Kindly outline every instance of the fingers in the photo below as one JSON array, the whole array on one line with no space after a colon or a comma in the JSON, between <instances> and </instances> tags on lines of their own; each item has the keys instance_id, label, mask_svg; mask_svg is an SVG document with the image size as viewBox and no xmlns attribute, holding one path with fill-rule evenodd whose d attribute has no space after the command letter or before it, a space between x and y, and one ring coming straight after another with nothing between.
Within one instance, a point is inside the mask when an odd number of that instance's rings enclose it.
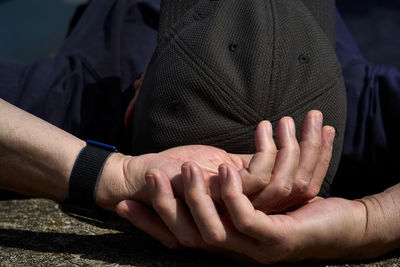
<instances>
[{"instance_id":1,"label":"fingers","mask_svg":"<svg viewBox=\"0 0 400 267\"><path fill-rule=\"evenodd\" d=\"M180 200L175 198L172 189L169 179L163 172L156 170L152 170L146 177L146 184L152 197L152 205L154 209L161 218L170 231L172 232L179 242L181 244L186 247L200 248L204 247L204 245L200 235L190 215Z\"/></svg>"},{"instance_id":2,"label":"fingers","mask_svg":"<svg viewBox=\"0 0 400 267\"><path fill-rule=\"evenodd\" d=\"M247 242L248 249L246 255L259 262L264 264L268 264L276 262L287 257L295 250L296 246L295 241L297 237L293 232L293 221L285 215L276 215L271 217L260 211L255 209L250 201L242 192L240 176L232 167L226 165L220 167L220 181L221 195L235 229L250 238L254 242Z\"/></svg>"},{"instance_id":3,"label":"fingers","mask_svg":"<svg viewBox=\"0 0 400 267\"><path fill-rule=\"evenodd\" d=\"M298 170L294 181L293 190L292 194L297 195L304 195L307 193L310 184L314 177L314 173L320 157L321 157L322 139L322 134L321 132L323 120L323 116L321 112L317 111L310 111L306 116L302 123L302 127L300 147L301 154L300 155L300 161ZM323 177L318 177L316 178L324 180L324 175Z\"/></svg>"},{"instance_id":4,"label":"fingers","mask_svg":"<svg viewBox=\"0 0 400 267\"><path fill-rule=\"evenodd\" d=\"M262 210L275 205L280 201L291 194L296 173L298 168L300 155L300 149L296 137L294 120L289 117L284 117L279 122L277 128L277 141L279 148L273 169L270 184L263 190L252 197L253 203L256 208Z\"/></svg>"},{"instance_id":5,"label":"fingers","mask_svg":"<svg viewBox=\"0 0 400 267\"><path fill-rule=\"evenodd\" d=\"M274 164L277 151L273 137L273 132L271 123L268 121L262 121L258 126L256 131L255 138L256 149L257 151L250 161L248 168L240 169L240 175L242 178L244 192L249 195L254 193L264 188L269 184L271 176L272 171Z\"/></svg>"},{"instance_id":6,"label":"fingers","mask_svg":"<svg viewBox=\"0 0 400 267\"><path fill-rule=\"evenodd\" d=\"M270 211L277 212L283 211L296 206L301 205L316 197L318 194L329 167L332 154L333 147L332 147L335 135L334 127L326 126L319 130L320 121L313 122L309 118L316 114L319 117L318 113L310 112L306 123L312 124L313 129L308 132L315 131L314 137L312 133L307 136L302 137L301 148L301 156L299 169L296 175L293 189L291 195L282 201ZM310 129L310 125L303 127L302 131L307 134L307 128Z\"/></svg>"},{"instance_id":7,"label":"fingers","mask_svg":"<svg viewBox=\"0 0 400 267\"><path fill-rule=\"evenodd\" d=\"M169 248L175 248L179 247L179 243L174 236L156 214L155 214L147 208L138 202L130 200L126 200L121 202L117 205L116 210L117 214L131 222L135 226L148 234L158 240L164 245Z\"/></svg>"},{"instance_id":8,"label":"fingers","mask_svg":"<svg viewBox=\"0 0 400 267\"><path fill-rule=\"evenodd\" d=\"M235 228L239 231L257 239L264 235L265 231L270 223L267 216L263 213L255 210L249 199L243 194L242 185L239 174L228 165L224 164L219 168L221 196L229 213Z\"/></svg>"},{"instance_id":9,"label":"fingers","mask_svg":"<svg viewBox=\"0 0 400 267\"><path fill-rule=\"evenodd\" d=\"M225 229L220 219L217 211L211 198L207 193L207 190L203 175L200 168L195 163L185 163L182 167L182 172L186 203L190 209L190 210L203 239L206 243L213 244L220 244L225 242L227 237Z\"/></svg>"},{"instance_id":10,"label":"fingers","mask_svg":"<svg viewBox=\"0 0 400 267\"><path fill-rule=\"evenodd\" d=\"M316 196L319 192L324 179L328 170L332 156L333 149L333 145L336 133L334 128L330 126L326 126L322 128L322 147L319 159L313 175L313 178L310 184L308 192L305 192L309 195L306 198L311 199Z\"/></svg>"},{"instance_id":11,"label":"fingers","mask_svg":"<svg viewBox=\"0 0 400 267\"><path fill-rule=\"evenodd\" d=\"M277 130L277 141L280 148L277 156L270 183L265 189L251 197L255 207L266 212L280 212L294 206L302 204L315 197L319 191L328 169L332 153L332 146L335 133L333 128L328 126L322 128L323 120L323 114L319 111L309 111L302 123L301 141L299 146L295 137L293 121L289 118L284 118L279 122Z\"/></svg>"},{"instance_id":12,"label":"fingers","mask_svg":"<svg viewBox=\"0 0 400 267\"><path fill-rule=\"evenodd\" d=\"M194 163L187 162L182 166L182 174L184 178L185 196L186 202L197 226L205 243L211 246L240 253L248 254L252 251L256 251L256 245L257 241L245 234L242 234L235 229L232 225L230 217L225 214L219 214L211 198L207 193L206 187L203 176L199 167ZM240 186L239 192L241 189L241 181L238 183ZM237 174L239 178L241 177Z\"/></svg>"}]
</instances>

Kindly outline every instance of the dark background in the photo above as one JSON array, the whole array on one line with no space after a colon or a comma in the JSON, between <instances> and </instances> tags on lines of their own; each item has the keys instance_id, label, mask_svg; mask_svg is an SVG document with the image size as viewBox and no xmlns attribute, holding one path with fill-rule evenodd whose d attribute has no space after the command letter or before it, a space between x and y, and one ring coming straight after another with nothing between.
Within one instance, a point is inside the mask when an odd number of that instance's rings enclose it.
<instances>
[{"instance_id":1,"label":"dark background","mask_svg":"<svg viewBox=\"0 0 400 267\"><path fill-rule=\"evenodd\" d=\"M394 66L400 69L400 0L337 0L337 6L360 47L360 49L366 58L371 62L377 64L382 64L390 66Z\"/></svg>"},{"instance_id":2,"label":"dark background","mask_svg":"<svg viewBox=\"0 0 400 267\"><path fill-rule=\"evenodd\" d=\"M35 57L54 54L61 45L66 33L69 21L77 5L86 1L84 0L0 0L0 58L20 62L28 62ZM371 62L400 67L400 1L396 0L337 0L338 7L366 58Z\"/></svg>"},{"instance_id":3,"label":"dark background","mask_svg":"<svg viewBox=\"0 0 400 267\"><path fill-rule=\"evenodd\" d=\"M67 30L69 21L77 5L86 1L84 0L0 0L0 58L21 62L29 62L32 58L54 54L61 45ZM371 62L400 67L400 0L337 0L338 7L366 58Z\"/></svg>"},{"instance_id":4,"label":"dark background","mask_svg":"<svg viewBox=\"0 0 400 267\"><path fill-rule=\"evenodd\" d=\"M0 0L0 58L25 63L36 57L55 54L59 47L61 46L67 30L69 21L77 5L85 1L73 0Z\"/></svg>"}]
</instances>

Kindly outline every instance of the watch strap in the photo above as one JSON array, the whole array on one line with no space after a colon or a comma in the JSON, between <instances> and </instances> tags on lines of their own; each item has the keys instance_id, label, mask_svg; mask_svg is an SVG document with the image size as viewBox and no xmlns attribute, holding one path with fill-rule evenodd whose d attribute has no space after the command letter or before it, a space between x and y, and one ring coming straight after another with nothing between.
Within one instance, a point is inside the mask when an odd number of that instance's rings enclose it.
<instances>
[{"instance_id":1,"label":"watch strap","mask_svg":"<svg viewBox=\"0 0 400 267\"><path fill-rule=\"evenodd\" d=\"M116 150L115 147L103 144L95 141L87 140L87 145L82 149L77 158L70 176L68 194L66 201L63 203L62 207L64 211L90 218L99 218L99 209L95 204L95 196L98 182L102 172L105 163L109 156Z\"/></svg>"}]
</instances>

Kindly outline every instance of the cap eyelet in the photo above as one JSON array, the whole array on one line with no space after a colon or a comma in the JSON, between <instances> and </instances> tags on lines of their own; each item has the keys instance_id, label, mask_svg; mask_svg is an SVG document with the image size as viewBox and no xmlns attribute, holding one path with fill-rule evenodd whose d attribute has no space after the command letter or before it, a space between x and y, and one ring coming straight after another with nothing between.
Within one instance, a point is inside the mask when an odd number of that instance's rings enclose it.
<instances>
[{"instance_id":1,"label":"cap eyelet","mask_svg":"<svg viewBox=\"0 0 400 267\"><path fill-rule=\"evenodd\" d=\"M231 44L229 45L229 49L231 52L235 52L237 50L238 46L237 44Z\"/></svg>"},{"instance_id":2,"label":"cap eyelet","mask_svg":"<svg viewBox=\"0 0 400 267\"><path fill-rule=\"evenodd\" d=\"M303 64L308 64L310 61L310 59L308 55L302 54L300 56L299 54L298 61Z\"/></svg>"},{"instance_id":3,"label":"cap eyelet","mask_svg":"<svg viewBox=\"0 0 400 267\"><path fill-rule=\"evenodd\" d=\"M177 112L182 109L182 104L179 100L175 100L171 102L170 106L170 110L173 112Z\"/></svg>"}]
</instances>

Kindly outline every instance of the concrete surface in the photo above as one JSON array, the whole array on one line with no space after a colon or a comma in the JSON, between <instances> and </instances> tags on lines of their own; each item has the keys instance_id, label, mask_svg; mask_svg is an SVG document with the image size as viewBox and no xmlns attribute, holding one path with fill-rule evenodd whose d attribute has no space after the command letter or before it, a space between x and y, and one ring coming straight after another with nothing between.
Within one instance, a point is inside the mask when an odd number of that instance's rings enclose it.
<instances>
[{"instance_id":1,"label":"concrete surface","mask_svg":"<svg viewBox=\"0 0 400 267\"><path fill-rule=\"evenodd\" d=\"M110 222L105 224L84 222L71 217L61 212L57 204L51 201L39 199L17 200L0 201L0 266L132 266L155 267L165 266L172 267L184 266L191 267L217 267L240 266L217 255L213 256L208 254L195 251L172 251L164 248L154 240L117 217L112 218ZM324 263L314 264L302 263L294 266L400 266L400 250L378 260L367 262L350 263L339 265Z\"/></svg>"}]
</instances>

